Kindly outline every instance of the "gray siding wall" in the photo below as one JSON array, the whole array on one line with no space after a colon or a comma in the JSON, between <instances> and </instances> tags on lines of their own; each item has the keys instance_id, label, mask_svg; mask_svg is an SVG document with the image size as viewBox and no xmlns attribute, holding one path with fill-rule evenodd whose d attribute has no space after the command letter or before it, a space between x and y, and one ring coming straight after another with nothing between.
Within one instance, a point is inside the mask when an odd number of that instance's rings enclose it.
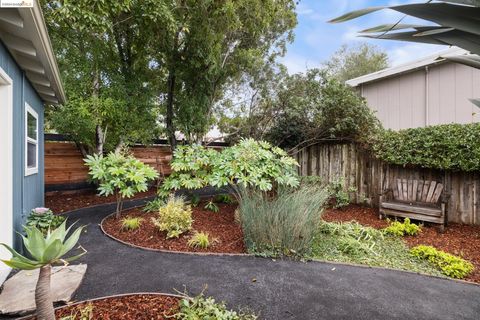
<instances>
[{"instance_id":1,"label":"gray siding wall","mask_svg":"<svg viewBox=\"0 0 480 320\"><path fill-rule=\"evenodd\" d=\"M0 66L9 76L13 82L13 154L13 211L14 231L21 231L26 218L32 208L44 205L44 144L43 137L44 109L43 104L39 97L25 76L23 71L20 69L2 43L0 41ZM39 119L38 145L39 149L38 158L38 173L30 176L25 176L25 101L38 113ZM17 249L21 246L19 236L15 236L14 245Z\"/></svg>"},{"instance_id":2,"label":"gray siding wall","mask_svg":"<svg viewBox=\"0 0 480 320\"><path fill-rule=\"evenodd\" d=\"M480 98L480 70L454 63L445 63L429 67L428 72L424 69L362 85L360 89L362 96L366 98L368 105L377 112L377 116L385 127L394 130L452 123L471 123L480 121L480 110L469 102L469 98Z\"/></svg>"}]
</instances>

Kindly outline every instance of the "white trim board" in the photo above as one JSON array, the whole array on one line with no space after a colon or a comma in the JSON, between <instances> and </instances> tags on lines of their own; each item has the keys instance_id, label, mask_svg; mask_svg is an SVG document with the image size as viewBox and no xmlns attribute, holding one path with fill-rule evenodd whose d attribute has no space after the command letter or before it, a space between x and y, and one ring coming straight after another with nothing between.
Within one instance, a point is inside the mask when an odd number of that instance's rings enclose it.
<instances>
[{"instance_id":1,"label":"white trim board","mask_svg":"<svg viewBox=\"0 0 480 320\"><path fill-rule=\"evenodd\" d=\"M0 101L3 101L0 105L0 149L3 155L0 158L0 182L0 203L2 203L2 210L0 210L0 242L12 246L13 242L13 150L13 81L0 66ZM8 275L11 269L2 263L0 263L0 286ZM0 259L8 259L12 256L7 250L2 247L0 249Z\"/></svg>"}]
</instances>

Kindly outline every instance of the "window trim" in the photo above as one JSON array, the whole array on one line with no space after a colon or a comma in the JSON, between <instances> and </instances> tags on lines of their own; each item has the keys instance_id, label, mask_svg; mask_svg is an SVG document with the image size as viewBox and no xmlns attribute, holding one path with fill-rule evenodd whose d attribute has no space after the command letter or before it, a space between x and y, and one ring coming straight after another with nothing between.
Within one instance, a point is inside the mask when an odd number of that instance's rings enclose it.
<instances>
[{"instance_id":1,"label":"window trim","mask_svg":"<svg viewBox=\"0 0 480 320\"><path fill-rule=\"evenodd\" d=\"M38 139L39 137L39 125L38 114L29 104L25 102L25 176L29 176L34 174L38 174L38 165L39 143ZM28 143L35 144L36 148L36 159L35 167L28 168ZM35 118L36 122L36 139L33 139L28 136L28 115L30 114Z\"/></svg>"}]
</instances>

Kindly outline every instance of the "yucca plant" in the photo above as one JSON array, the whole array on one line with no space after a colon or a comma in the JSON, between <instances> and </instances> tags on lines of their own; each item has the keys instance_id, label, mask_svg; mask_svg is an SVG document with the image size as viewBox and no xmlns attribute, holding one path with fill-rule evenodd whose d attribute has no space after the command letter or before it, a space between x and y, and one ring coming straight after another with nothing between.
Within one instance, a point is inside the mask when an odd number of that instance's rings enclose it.
<instances>
[{"instance_id":1,"label":"yucca plant","mask_svg":"<svg viewBox=\"0 0 480 320\"><path fill-rule=\"evenodd\" d=\"M34 226L24 228L26 236L22 235L23 243L31 258L27 258L5 244L1 243L12 255L11 260L0 260L13 269L30 270L39 269L39 275L35 291L36 314L38 320L55 320L55 317L50 287L51 269L52 264L61 263L66 264L69 262L77 259L86 253L84 249L80 247L83 251L79 254L68 258L63 257L76 246L83 228L79 227L66 238L72 227L66 228L66 220L59 227L52 231L49 230L45 236L39 229Z\"/></svg>"}]
</instances>

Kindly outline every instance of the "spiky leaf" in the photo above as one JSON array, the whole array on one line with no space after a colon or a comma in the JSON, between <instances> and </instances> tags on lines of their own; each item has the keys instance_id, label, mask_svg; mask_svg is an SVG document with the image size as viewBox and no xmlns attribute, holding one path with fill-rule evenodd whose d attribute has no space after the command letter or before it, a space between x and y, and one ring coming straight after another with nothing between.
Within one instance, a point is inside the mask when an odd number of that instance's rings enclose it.
<instances>
[{"instance_id":1,"label":"spiky leaf","mask_svg":"<svg viewBox=\"0 0 480 320\"><path fill-rule=\"evenodd\" d=\"M338 23L343 22L357 18L368 14L377 11L387 8L389 8L385 6L378 6L374 7L371 7L358 10L352 11L341 16L333 19L328 22L332 23Z\"/></svg>"}]
</instances>

